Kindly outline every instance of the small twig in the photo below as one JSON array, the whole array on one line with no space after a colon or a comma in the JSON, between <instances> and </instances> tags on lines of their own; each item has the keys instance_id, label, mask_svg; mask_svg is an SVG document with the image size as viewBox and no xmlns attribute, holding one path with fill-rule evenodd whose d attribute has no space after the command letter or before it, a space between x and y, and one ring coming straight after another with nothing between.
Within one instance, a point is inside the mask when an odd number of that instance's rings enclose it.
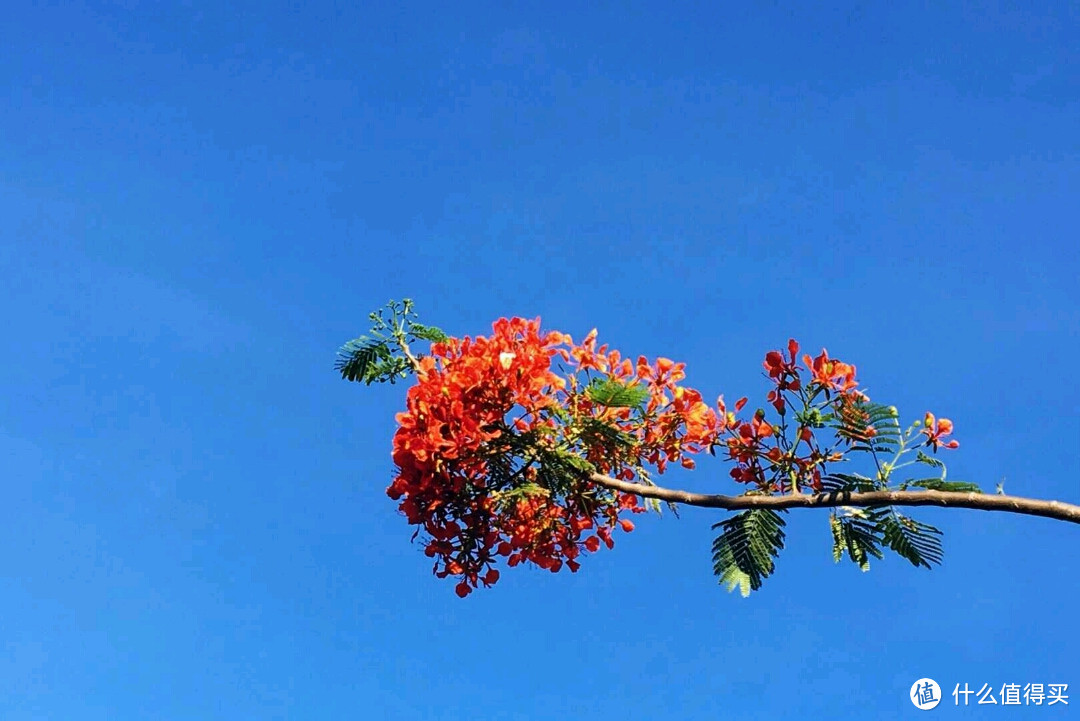
<instances>
[{"instance_id":1,"label":"small twig","mask_svg":"<svg viewBox=\"0 0 1080 721\"><path fill-rule=\"evenodd\" d=\"M414 371L419 371L420 368L418 359L412 354L408 345L405 340L403 335L398 337L398 343Z\"/></svg>"}]
</instances>

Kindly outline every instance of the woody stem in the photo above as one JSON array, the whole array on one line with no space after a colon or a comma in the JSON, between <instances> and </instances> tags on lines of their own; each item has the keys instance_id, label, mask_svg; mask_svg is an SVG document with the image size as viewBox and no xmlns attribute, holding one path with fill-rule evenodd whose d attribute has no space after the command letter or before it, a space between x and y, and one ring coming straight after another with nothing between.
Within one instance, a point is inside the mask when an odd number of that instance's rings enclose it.
<instances>
[{"instance_id":1,"label":"woody stem","mask_svg":"<svg viewBox=\"0 0 1080 721\"><path fill-rule=\"evenodd\" d=\"M1053 500L1045 500L1003 495L991 495L972 492L938 491L931 490L913 491L838 492L773 496L767 495L751 495L731 496L715 494L704 494L655 486L647 486L591 472L589 480L603 487L648 498L687 505L728 510L810 508L827 508L845 506L861 507L884 506L935 506L1006 512L1050 518L1080 524L1080 506Z\"/></svg>"}]
</instances>

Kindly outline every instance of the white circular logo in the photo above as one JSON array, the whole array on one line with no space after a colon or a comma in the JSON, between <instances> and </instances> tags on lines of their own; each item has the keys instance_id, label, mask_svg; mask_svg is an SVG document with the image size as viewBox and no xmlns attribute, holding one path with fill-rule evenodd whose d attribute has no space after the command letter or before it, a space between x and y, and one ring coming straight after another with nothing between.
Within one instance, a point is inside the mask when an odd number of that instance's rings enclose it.
<instances>
[{"instance_id":1,"label":"white circular logo","mask_svg":"<svg viewBox=\"0 0 1080 721\"><path fill-rule=\"evenodd\" d=\"M938 684L933 679L927 678L921 678L912 685L909 698L916 707L922 710L929 710L934 708L941 702L941 690Z\"/></svg>"}]
</instances>

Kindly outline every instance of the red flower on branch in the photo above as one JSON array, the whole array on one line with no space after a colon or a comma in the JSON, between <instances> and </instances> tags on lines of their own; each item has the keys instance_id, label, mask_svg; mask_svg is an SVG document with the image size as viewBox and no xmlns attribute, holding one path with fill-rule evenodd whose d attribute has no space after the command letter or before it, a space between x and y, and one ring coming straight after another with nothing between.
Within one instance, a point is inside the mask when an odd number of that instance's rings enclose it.
<instances>
[{"instance_id":1,"label":"red flower on branch","mask_svg":"<svg viewBox=\"0 0 1080 721\"><path fill-rule=\"evenodd\" d=\"M417 384L408 391L405 411L398 414L393 453L397 474L387 491L410 522L428 535L424 553L435 560L435 575L458 577L457 593L463 596L479 584L492 585L500 576L492 566L501 556L512 566L527 562L551 571L578 569L580 554L614 546L611 530L617 526L628 532L635 526L619 514L644 512L636 495L612 493L587 481L587 476L559 481L539 469L559 451L587 459L601 472L632 480L649 464L662 473L670 462L693 468L692 455L713 447L722 429L721 415L704 403L698 391L678 385L685 376L684 365L662 357L652 364L642 356L634 363L597 342L597 332L591 331L579 346L563 333L540 334L539 320L503 319L494 323L492 336L446 340L432 345L431 354L418 360ZM646 391L642 407L609 406L595 400L577 379L578 375L639 386ZM567 376L556 373L552 367L557 359L570 366Z\"/></svg>"},{"instance_id":2,"label":"red flower on branch","mask_svg":"<svg viewBox=\"0 0 1080 721\"><path fill-rule=\"evenodd\" d=\"M936 419L932 413L926 412L924 420L924 428L921 432L927 436L926 445L931 447L935 452L940 446L949 449L954 449L959 447L959 442L954 439L943 443L941 439L945 436L951 435L953 428L953 424L951 420L944 418Z\"/></svg>"},{"instance_id":3,"label":"red flower on branch","mask_svg":"<svg viewBox=\"0 0 1080 721\"><path fill-rule=\"evenodd\" d=\"M644 512L639 495L615 491L590 479L594 471L617 479L647 483L650 472L664 473L671 464L693 469L697 453L723 448L734 463L731 478L765 493L801 493L803 488L821 491L826 464L842 459L836 448L819 448L814 431L840 419L839 434L851 447L876 435L863 403L869 399L858 389L854 366L829 357L824 348L818 357L801 356L812 377L804 384L797 361L800 345L792 338L785 349L767 352L762 366L774 385L767 398L782 420L770 425L761 409L748 420L736 418L748 401L741 397L729 411L721 395L712 408L697 390L682 385L686 366L667 358L631 360L597 342L597 331L591 331L579 345L562 332L541 333L539 319L503 318L493 324L491 336L451 338L432 344L430 355L417 359L405 350L416 371L417 383L408 391L405 410L397 414L392 456L397 472L386 491L420 535L436 576L456 578L455 592L463 598L480 585L491 586L501 578L495 566L502 559L511 567L526 563L554 572L579 569L582 555L613 547L616 527L630 533L636 526L627 516ZM956 448L951 421L926 414L926 446ZM792 426L786 415L787 405L795 400L805 405Z\"/></svg>"},{"instance_id":4,"label":"red flower on branch","mask_svg":"<svg viewBox=\"0 0 1080 721\"><path fill-rule=\"evenodd\" d=\"M808 355L803 355L803 360L806 366L812 373L811 383L823 389L828 393L835 391L843 393L853 393L861 395L856 389L858 384L855 378L856 370L855 366L829 358L827 350L823 349L820 355L813 359Z\"/></svg>"}]
</instances>

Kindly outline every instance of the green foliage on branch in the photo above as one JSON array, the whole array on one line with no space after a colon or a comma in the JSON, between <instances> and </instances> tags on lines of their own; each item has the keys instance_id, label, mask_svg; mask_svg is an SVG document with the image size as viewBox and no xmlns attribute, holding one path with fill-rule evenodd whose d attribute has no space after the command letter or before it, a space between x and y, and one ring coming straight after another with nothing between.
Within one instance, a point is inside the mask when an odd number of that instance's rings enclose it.
<instances>
[{"instance_id":1,"label":"green foliage on branch","mask_svg":"<svg viewBox=\"0 0 1080 721\"><path fill-rule=\"evenodd\" d=\"M443 342L449 337L438 328L416 322L411 299L405 299L400 302L390 301L385 309L370 313L369 318L373 325L369 335L363 335L346 343L339 349L335 368L345 380L370 384L377 382L395 383L399 378L407 378L414 370L414 359L409 356L409 343L416 340L423 340L433 343ZM383 316L387 309L391 315L389 319Z\"/></svg>"},{"instance_id":2,"label":"green foliage on branch","mask_svg":"<svg viewBox=\"0 0 1080 721\"><path fill-rule=\"evenodd\" d=\"M751 509L737 513L712 527L721 531L712 545L714 572L729 591L738 588L744 598L761 587L764 579L774 572L774 559L783 547L785 522L779 513L770 509Z\"/></svg>"}]
</instances>

